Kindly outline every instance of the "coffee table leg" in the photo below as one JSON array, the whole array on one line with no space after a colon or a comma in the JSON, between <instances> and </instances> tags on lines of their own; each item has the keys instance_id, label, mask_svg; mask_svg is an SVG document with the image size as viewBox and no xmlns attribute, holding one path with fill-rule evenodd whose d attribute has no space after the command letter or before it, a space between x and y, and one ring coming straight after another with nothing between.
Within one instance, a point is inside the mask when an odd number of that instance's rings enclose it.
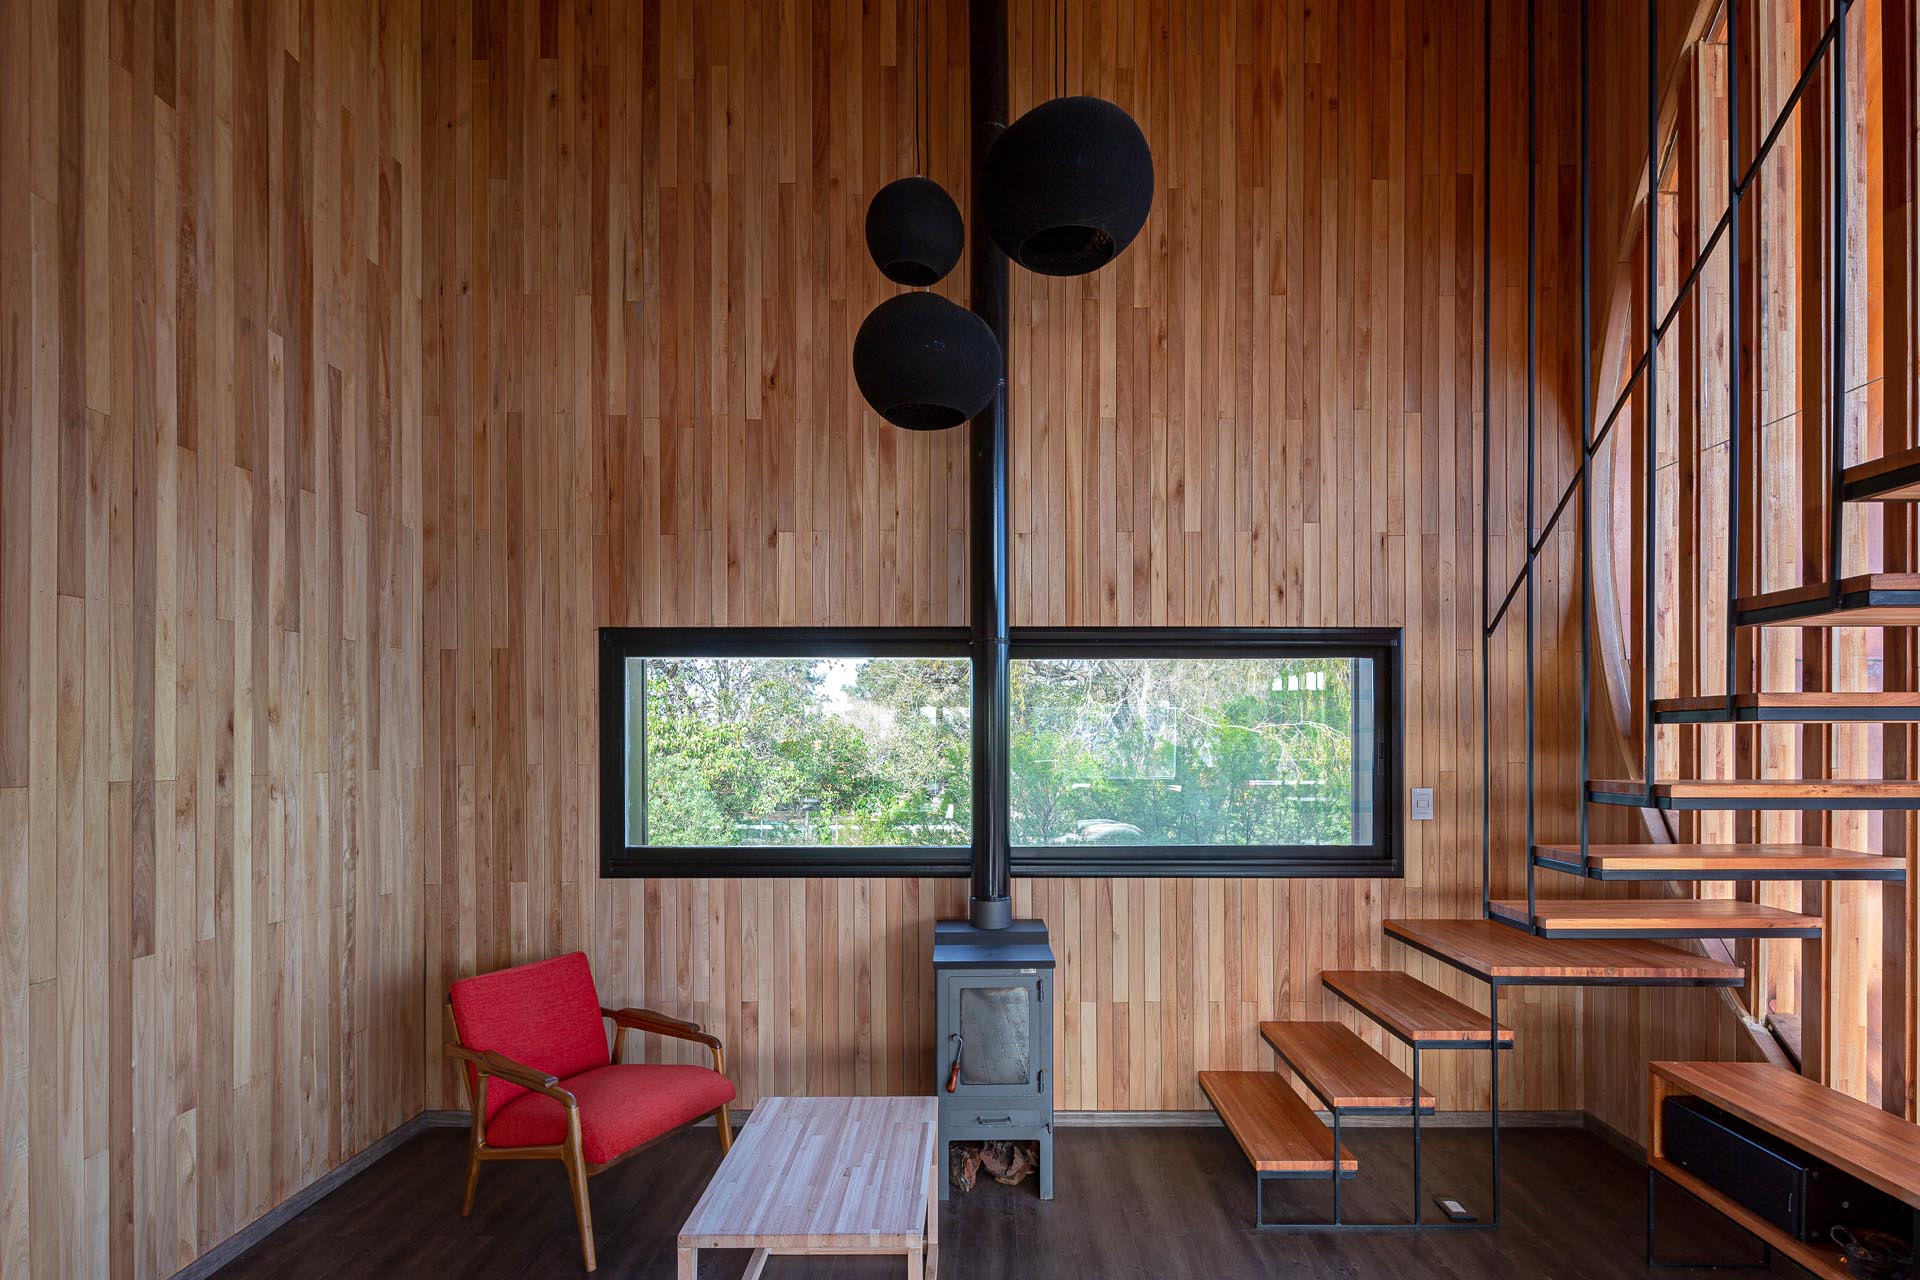
<instances>
[{"instance_id":1,"label":"coffee table leg","mask_svg":"<svg viewBox=\"0 0 1920 1280\"><path fill-rule=\"evenodd\" d=\"M928 1212L925 1234L926 1243L924 1268L925 1272L924 1280L937 1280L938 1260L939 1198L938 1194L939 1178L939 1166L936 1160L933 1170L933 1176L930 1182Z\"/></svg>"},{"instance_id":2,"label":"coffee table leg","mask_svg":"<svg viewBox=\"0 0 1920 1280\"><path fill-rule=\"evenodd\" d=\"M698 1268L698 1249L693 1247L682 1246L678 1247L678 1280L696 1280Z\"/></svg>"}]
</instances>

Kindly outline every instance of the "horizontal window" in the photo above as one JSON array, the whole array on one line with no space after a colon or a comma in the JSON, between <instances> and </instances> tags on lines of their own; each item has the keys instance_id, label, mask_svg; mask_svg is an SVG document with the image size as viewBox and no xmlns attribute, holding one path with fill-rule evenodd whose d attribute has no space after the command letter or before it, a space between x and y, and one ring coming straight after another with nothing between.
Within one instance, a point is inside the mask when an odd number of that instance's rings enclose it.
<instances>
[{"instance_id":1,"label":"horizontal window","mask_svg":"<svg viewBox=\"0 0 1920 1280\"><path fill-rule=\"evenodd\" d=\"M1398 633L1390 631L1014 630L1010 651L1010 732L1003 774L1014 872L1032 875L1398 875ZM952 875L966 872L973 829L972 672L964 630L607 629L601 633L602 873L610 875Z\"/></svg>"},{"instance_id":2,"label":"horizontal window","mask_svg":"<svg viewBox=\"0 0 1920 1280\"><path fill-rule=\"evenodd\" d=\"M701 874L824 874L836 871L944 872L965 865L971 833L971 673L963 636L938 633L748 630L603 632L603 754L611 747L620 784L612 795L615 841L607 842L603 862L610 873Z\"/></svg>"},{"instance_id":3,"label":"horizontal window","mask_svg":"<svg viewBox=\"0 0 1920 1280\"><path fill-rule=\"evenodd\" d=\"M1399 860L1393 824L1398 635L1392 632L1091 630L1017 633L1012 647L1009 812L1015 870L1035 874L1396 874Z\"/></svg>"}]
</instances>

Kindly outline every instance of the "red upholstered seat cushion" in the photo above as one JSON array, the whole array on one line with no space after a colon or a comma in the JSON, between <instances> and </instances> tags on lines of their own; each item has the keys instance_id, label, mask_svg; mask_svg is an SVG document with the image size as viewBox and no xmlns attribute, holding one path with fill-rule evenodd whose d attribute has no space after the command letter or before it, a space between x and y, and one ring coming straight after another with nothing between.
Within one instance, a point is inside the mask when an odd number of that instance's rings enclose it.
<instances>
[{"instance_id":1,"label":"red upholstered seat cushion","mask_svg":"<svg viewBox=\"0 0 1920 1280\"><path fill-rule=\"evenodd\" d=\"M591 1164L605 1164L638 1145L711 1112L736 1097L733 1085L722 1075L706 1067L690 1065L634 1064L604 1066L561 1080L561 1086L573 1093L579 1103L584 1158ZM519 1097L493 1115L487 1129L487 1142L497 1148L559 1144L567 1137L566 1109L553 1099L521 1090Z\"/></svg>"},{"instance_id":2,"label":"red upholstered seat cushion","mask_svg":"<svg viewBox=\"0 0 1920 1280\"><path fill-rule=\"evenodd\" d=\"M494 1052L562 1079L608 1065L610 1057L606 1028L587 957L580 951L551 959L458 981L451 988L450 1000L461 1043L471 1049ZM488 1079L487 1116L493 1117L528 1091L498 1078Z\"/></svg>"}]
</instances>

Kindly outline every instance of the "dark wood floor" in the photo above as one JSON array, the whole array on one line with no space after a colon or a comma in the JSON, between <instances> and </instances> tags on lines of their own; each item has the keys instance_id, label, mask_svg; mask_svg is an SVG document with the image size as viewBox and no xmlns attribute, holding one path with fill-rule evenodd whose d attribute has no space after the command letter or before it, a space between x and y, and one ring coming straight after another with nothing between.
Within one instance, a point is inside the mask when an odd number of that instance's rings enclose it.
<instances>
[{"instance_id":1,"label":"dark wood floor","mask_svg":"<svg viewBox=\"0 0 1920 1280\"><path fill-rule=\"evenodd\" d=\"M1252 1230L1253 1188L1247 1167L1223 1129L1213 1128L1068 1128L1058 1138L1057 1198L1042 1205L1030 1183L1015 1189L990 1183L945 1205L941 1227L941 1279L1052 1277L1223 1280L1239 1277L1529 1277L1608 1278L1707 1274L1644 1267L1644 1168L1593 1136L1571 1128L1503 1130L1504 1225L1498 1232L1328 1234L1259 1232ZM465 1131L429 1130L388 1155L219 1273L224 1279L341 1277L579 1277L580 1259L562 1169L554 1162L494 1164L483 1170L474 1216L462 1221L456 1211L464 1167ZM674 1235L719 1159L713 1130L685 1132L592 1180L601 1277L674 1277ZM1345 1189L1347 1216L1387 1218L1410 1211L1406 1131L1373 1128L1348 1134L1363 1170ZM1660 1208L1662 1256L1740 1261L1756 1258L1757 1247L1670 1187ZM1430 1194L1453 1195L1481 1214L1487 1210L1485 1131L1451 1129L1428 1132L1425 1181ZM836 1280L900 1275L894 1259L773 1260L769 1280ZM1325 1183L1269 1184L1268 1216L1322 1217L1328 1205ZM702 1280L733 1280L747 1261L745 1252L703 1254ZM1801 1275L1791 1264L1775 1263L1778 1275Z\"/></svg>"}]
</instances>

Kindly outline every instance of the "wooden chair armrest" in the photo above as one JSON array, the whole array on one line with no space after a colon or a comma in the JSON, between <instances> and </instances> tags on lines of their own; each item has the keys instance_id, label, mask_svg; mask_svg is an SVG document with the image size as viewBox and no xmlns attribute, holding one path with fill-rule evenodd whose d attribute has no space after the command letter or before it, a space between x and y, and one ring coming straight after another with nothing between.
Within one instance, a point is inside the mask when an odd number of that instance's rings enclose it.
<instances>
[{"instance_id":1,"label":"wooden chair armrest","mask_svg":"<svg viewBox=\"0 0 1920 1280\"><path fill-rule=\"evenodd\" d=\"M477 1051L456 1042L449 1042L444 1046L448 1055L471 1063L480 1074L493 1077L546 1096L571 1109L577 1107L577 1100L571 1092L559 1086L558 1078L511 1059L495 1051Z\"/></svg>"},{"instance_id":2,"label":"wooden chair armrest","mask_svg":"<svg viewBox=\"0 0 1920 1280\"><path fill-rule=\"evenodd\" d=\"M700 1024L644 1009L626 1008L615 1010L602 1007L602 1014L619 1028L652 1033L702 1044L711 1051L714 1061L714 1070L724 1072L724 1045L718 1038L704 1032Z\"/></svg>"}]
</instances>

